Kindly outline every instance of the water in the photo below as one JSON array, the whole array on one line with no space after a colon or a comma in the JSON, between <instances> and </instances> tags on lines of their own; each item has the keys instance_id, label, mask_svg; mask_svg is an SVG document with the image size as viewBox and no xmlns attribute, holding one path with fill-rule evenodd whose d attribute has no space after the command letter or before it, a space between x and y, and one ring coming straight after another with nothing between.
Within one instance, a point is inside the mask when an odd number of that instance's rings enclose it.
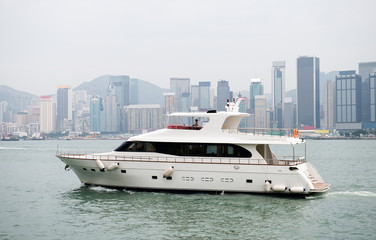
<instances>
[{"instance_id":1,"label":"water","mask_svg":"<svg viewBox=\"0 0 376 240\"><path fill-rule=\"evenodd\" d=\"M72 171L64 171L64 164L54 156L57 148L72 152L91 152L110 151L119 145L122 141L36 141L0 142L0 162L1 166L0 179L0 239L324 239L376 239L376 141L358 140L332 141L309 141L307 150L308 160L314 164L326 182L332 183L332 189L326 194L303 199L247 194L226 194L222 195L204 194L184 194L137 192L82 185ZM274 149L280 154L291 155L290 148L288 154L279 146Z\"/></svg>"}]
</instances>

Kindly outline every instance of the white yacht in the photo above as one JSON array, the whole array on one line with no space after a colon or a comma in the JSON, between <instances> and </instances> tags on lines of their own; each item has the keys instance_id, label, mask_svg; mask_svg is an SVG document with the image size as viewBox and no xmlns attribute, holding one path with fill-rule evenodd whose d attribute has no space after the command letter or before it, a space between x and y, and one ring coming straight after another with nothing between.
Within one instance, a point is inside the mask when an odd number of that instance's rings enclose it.
<instances>
[{"instance_id":1,"label":"white yacht","mask_svg":"<svg viewBox=\"0 0 376 240\"><path fill-rule=\"evenodd\" d=\"M238 129L240 121L250 114L238 112L239 100L235 103L230 102L223 112L212 111L204 112L176 113L170 114L169 118L173 117L195 119L204 119L200 126L196 126L180 124L170 124L164 129L132 137L113 151L108 153L82 154L57 153L57 157L66 164L66 168L72 169L83 184L132 189L176 191L232 192L305 195L325 192L330 188L330 184L325 183L313 165L306 161L306 156L295 156L295 149L298 143L304 145L305 141L299 138L297 130L255 129L248 133ZM283 145L291 149L292 157L277 158L269 146L274 144Z\"/></svg>"}]
</instances>

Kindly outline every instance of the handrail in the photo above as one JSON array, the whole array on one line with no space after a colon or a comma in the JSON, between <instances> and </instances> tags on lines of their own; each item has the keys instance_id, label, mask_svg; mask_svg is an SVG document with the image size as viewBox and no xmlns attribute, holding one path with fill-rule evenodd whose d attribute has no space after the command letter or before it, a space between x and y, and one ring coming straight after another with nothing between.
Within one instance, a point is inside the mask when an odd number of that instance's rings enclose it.
<instances>
[{"instance_id":1,"label":"handrail","mask_svg":"<svg viewBox=\"0 0 376 240\"><path fill-rule=\"evenodd\" d=\"M129 156L109 155L87 154L67 153L59 152L55 155L58 157L68 158L82 160L96 160L98 159L102 161L129 161L152 162L160 162L183 163L190 163L213 164L226 164L249 165L297 165L306 162L304 158L276 160L272 160L245 158L222 158L200 157L189 157L185 156L179 157L163 157L141 156Z\"/></svg>"},{"instance_id":2,"label":"handrail","mask_svg":"<svg viewBox=\"0 0 376 240\"><path fill-rule=\"evenodd\" d=\"M230 130L229 133L243 133L245 134L250 133L254 135L269 136L289 137L293 137L293 129L288 129L270 128L241 128L237 129L227 129Z\"/></svg>"}]
</instances>

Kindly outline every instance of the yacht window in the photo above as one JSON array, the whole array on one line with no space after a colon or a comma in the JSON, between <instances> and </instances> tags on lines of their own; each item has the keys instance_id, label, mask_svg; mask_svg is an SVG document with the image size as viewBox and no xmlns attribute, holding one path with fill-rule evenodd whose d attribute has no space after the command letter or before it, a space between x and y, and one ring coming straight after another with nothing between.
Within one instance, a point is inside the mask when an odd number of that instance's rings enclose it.
<instances>
[{"instance_id":1,"label":"yacht window","mask_svg":"<svg viewBox=\"0 0 376 240\"><path fill-rule=\"evenodd\" d=\"M235 145L231 144L216 144L194 143L180 143L158 142L125 142L114 151L127 152L155 152L165 154L181 156L211 157L229 157L248 158L252 157L252 153L240 146Z\"/></svg>"}]
</instances>

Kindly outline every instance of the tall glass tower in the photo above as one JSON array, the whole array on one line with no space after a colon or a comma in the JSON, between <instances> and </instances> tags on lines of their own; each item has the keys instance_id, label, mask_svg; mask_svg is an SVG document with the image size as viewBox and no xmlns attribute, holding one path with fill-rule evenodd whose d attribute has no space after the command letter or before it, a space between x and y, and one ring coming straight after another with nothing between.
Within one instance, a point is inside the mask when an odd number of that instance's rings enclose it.
<instances>
[{"instance_id":1,"label":"tall glass tower","mask_svg":"<svg viewBox=\"0 0 376 240\"><path fill-rule=\"evenodd\" d=\"M72 120L72 95L71 88L68 86L63 85L65 86L58 86L57 93L57 129L61 131L64 131L64 124L65 120Z\"/></svg>"},{"instance_id":2,"label":"tall glass tower","mask_svg":"<svg viewBox=\"0 0 376 240\"><path fill-rule=\"evenodd\" d=\"M359 74L361 77L361 121L364 122L369 122L370 120L370 78L369 80L370 73L376 72L376 62L361 62L363 63L359 63Z\"/></svg>"},{"instance_id":3,"label":"tall glass tower","mask_svg":"<svg viewBox=\"0 0 376 240\"><path fill-rule=\"evenodd\" d=\"M310 57L305 56L297 58L297 115L298 127L302 127L306 126L313 127L319 130L320 126L320 104L319 85L320 67L319 58L315 57Z\"/></svg>"},{"instance_id":4,"label":"tall glass tower","mask_svg":"<svg viewBox=\"0 0 376 240\"><path fill-rule=\"evenodd\" d=\"M90 132L100 132L101 124L100 118L101 114L101 111L103 111L102 99L100 97L96 96L90 99Z\"/></svg>"},{"instance_id":5,"label":"tall glass tower","mask_svg":"<svg viewBox=\"0 0 376 240\"><path fill-rule=\"evenodd\" d=\"M199 82L199 91L200 109L204 110L208 110L210 107L210 82Z\"/></svg>"},{"instance_id":6,"label":"tall glass tower","mask_svg":"<svg viewBox=\"0 0 376 240\"><path fill-rule=\"evenodd\" d=\"M273 117L273 121L278 124L277 125L278 128L283 128L284 124L283 123L283 117L285 98L285 61L280 61L276 62L273 62L272 69L272 93L273 113L274 111Z\"/></svg>"},{"instance_id":7,"label":"tall glass tower","mask_svg":"<svg viewBox=\"0 0 376 240\"><path fill-rule=\"evenodd\" d=\"M220 111L225 111L225 107L227 104L227 100L232 101L231 96L229 84L229 82L224 80L220 80L219 82L218 80L217 91L217 110Z\"/></svg>"},{"instance_id":8,"label":"tall glass tower","mask_svg":"<svg viewBox=\"0 0 376 240\"><path fill-rule=\"evenodd\" d=\"M190 83L190 79L188 78L170 78L170 91L175 93L175 99L174 105L176 110L182 112L188 112L190 108L191 104L191 100L190 89L191 88Z\"/></svg>"},{"instance_id":9,"label":"tall glass tower","mask_svg":"<svg viewBox=\"0 0 376 240\"><path fill-rule=\"evenodd\" d=\"M336 105L336 113L337 123L353 123L360 122L361 111L361 104L360 100L361 94L361 79L360 75L356 75L355 71L340 71L338 76L336 78L336 87L337 91L336 96L337 96Z\"/></svg>"},{"instance_id":10,"label":"tall glass tower","mask_svg":"<svg viewBox=\"0 0 376 240\"><path fill-rule=\"evenodd\" d=\"M261 82L261 79L257 78L253 79L251 79L250 92L250 108L251 114L255 114L255 96L264 95L264 87Z\"/></svg>"}]
</instances>

